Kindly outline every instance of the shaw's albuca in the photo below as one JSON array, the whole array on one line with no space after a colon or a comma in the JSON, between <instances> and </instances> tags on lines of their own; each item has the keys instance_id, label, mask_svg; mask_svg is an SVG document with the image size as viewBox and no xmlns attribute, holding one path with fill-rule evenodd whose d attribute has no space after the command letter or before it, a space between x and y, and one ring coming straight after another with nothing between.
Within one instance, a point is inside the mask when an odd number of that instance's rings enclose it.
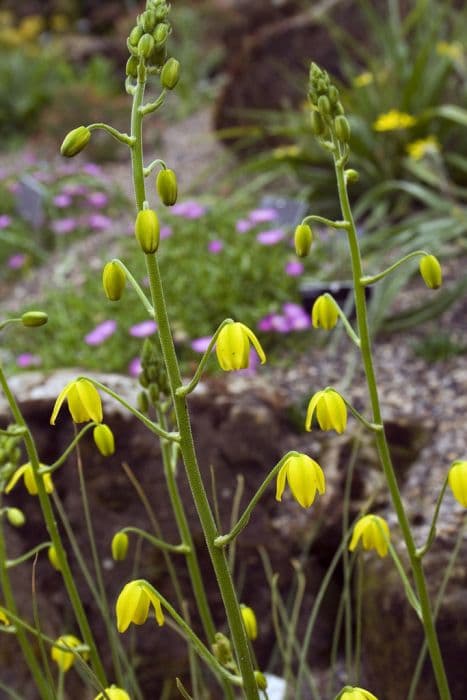
<instances>
[{"instance_id":1,"label":"shaw's albuca","mask_svg":"<svg viewBox=\"0 0 467 700\"><path fill-rule=\"evenodd\" d=\"M345 431L347 422L347 410L345 402L339 393L330 388L319 391L314 394L309 403L306 416L305 427L307 431L311 431L312 420L315 415L321 429L325 431L334 430L340 434Z\"/></svg>"},{"instance_id":2,"label":"shaw's albuca","mask_svg":"<svg viewBox=\"0 0 467 700\"><path fill-rule=\"evenodd\" d=\"M83 643L73 635L61 635L56 641L51 650L51 658L55 661L62 672L67 672L73 665L76 659L75 653L71 650L81 647ZM85 658L87 657L87 653L80 654ZM66 648L70 649L67 652Z\"/></svg>"},{"instance_id":3,"label":"shaw's albuca","mask_svg":"<svg viewBox=\"0 0 467 700\"><path fill-rule=\"evenodd\" d=\"M65 399L68 401L68 407L73 420L76 423L91 421L98 423L102 423L103 418L102 403L98 392L92 382L84 378L69 382L60 393L55 403L51 417L50 422L54 426L58 414Z\"/></svg>"},{"instance_id":4,"label":"shaw's albuca","mask_svg":"<svg viewBox=\"0 0 467 700\"><path fill-rule=\"evenodd\" d=\"M294 497L302 507L307 508L311 506L315 499L317 491L321 496L325 491L325 478L322 470L318 463L306 455L301 453L290 454L280 469L277 477L276 492L276 500L281 501L287 479L292 493Z\"/></svg>"},{"instance_id":5,"label":"shaw's albuca","mask_svg":"<svg viewBox=\"0 0 467 700\"><path fill-rule=\"evenodd\" d=\"M31 464L28 462L17 469L10 479L5 489L5 493L8 494L14 487L21 477L23 477L24 485L30 495L38 495L38 488L35 475ZM52 478L50 473L46 473L41 475L46 492L50 494L54 489ZM45 467L41 463L40 467Z\"/></svg>"},{"instance_id":6,"label":"shaw's albuca","mask_svg":"<svg viewBox=\"0 0 467 700\"><path fill-rule=\"evenodd\" d=\"M153 608L156 620L160 627L164 624L164 617L160 600L145 580L139 579L130 582L124 586L117 600L116 606L117 624L118 631L121 633L125 632L131 623L141 625L145 623L148 617L151 604Z\"/></svg>"},{"instance_id":7,"label":"shaw's albuca","mask_svg":"<svg viewBox=\"0 0 467 700\"><path fill-rule=\"evenodd\" d=\"M345 686L341 692L337 697L336 700L379 700L373 694L366 690L358 687Z\"/></svg>"},{"instance_id":8,"label":"shaw's albuca","mask_svg":"<svg viewBox=\"0 0 467 700\"><path fill-rule=\"evenodd\" d=\"M450 469L448 477L448 482L455 498L463 507L467 507L467 461L456 460L458 461L453 462Z\"/></svg>"},{"instance_id":9,"label":"shaw's albuca","mask_svg":"<svg viewBox=\"0 0 467 700\"><path fill-rule=\"evenodd\" d=\"M360 539L362 540L363 548L366 550L375 549L381 558L387 555L390 537L390 531L387 522L380 516L370 514L364 516L358 520L354 527L352 538L349 547L349 551L354 551L356 548Z\"/></svg>"},{"instance_id":10,"label":"shaw's albuca","mask_svg":"<svg viewBox=\"0 0 467 700\"><path fill-rule=\"evenodd\" d=\"M259 357L262 365L266 362L266 356L255 334L245 324L238 322L233 322L226 325L222 328L219 334L216 345L216 354L220 367L225 371L245 369L249 366L250 346L251 341Z\"/></svg>"}]
</instances>

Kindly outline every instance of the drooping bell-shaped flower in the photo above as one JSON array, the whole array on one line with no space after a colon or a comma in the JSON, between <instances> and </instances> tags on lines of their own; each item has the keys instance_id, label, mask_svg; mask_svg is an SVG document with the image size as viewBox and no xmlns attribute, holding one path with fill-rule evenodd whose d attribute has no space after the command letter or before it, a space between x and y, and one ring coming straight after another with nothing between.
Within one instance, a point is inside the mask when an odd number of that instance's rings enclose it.
<instances>
[{"instance_id":1,"label":"drooping bell-shaped flower","mask_svg":"<svg viewBox=\"0 0 467 700\"><path fill-rule=\"evenodd\" d=\"M65 399L67 399L70 413L74 422L79 423L90 421L101 423L103 419L102 402L99 394L93 383L89 380L81 377L80 379L69 382L60 393L55 403L51 417L50 422L54 426L58 414Z\"/></svg>"},{"instance_id":2,"label":"drooping bell-shaped flower","mask_svg":"<svg viewBox=\"0 0 467 700\"><path fill-rule=\"evenodd\" d=\"M280 469L277 477L276 490L276 500L281 501L286 482L287 481L294 497L302 507L307 508L314 502L317 492L322 495L325 491L325 478L322 470L318 463L306 455L299 453L289 455Z\"/></svg>"},{"instance_id":3,"label":"drooping bell-shaped flower","mask_svg":"<svg viewBox=\"0 0 467 700\"><path fill-rule=\"evenodd\" d=\"M81 646L82 642L73 635L61 635L56 641L51 650L51 657L53 661L55 661L62 672L66 672L71 668L77 658L71 649ZM67 650L63 647L67 647L71 650Z\"/></svg>"},{"instance_id":4,"label":"drooping bell-shaped flower","mask_svg":"<svg viewBox=\"0 0 467 700\"><path fill-rule=\"evenodd\" d=\"M361 538L364 550L375 549L380 557L387 556L390 538L390 532L389 527L385 519L376 515L370 514L362 517L355 524L349 548L350 551L354 551Z\"/></svg>"},{"instance_id":5,"label":"drooping bell-shaped flower","mask_svg":"<svg viewBox=\"0 0 467 700\"><path fill-rule=\"evenodd\" d=\"M305 427L307 431L311 430L314 415L321 429L326 431L333 430L340 434L344 432L347 424L347 410L346 405L341 395L336 391L332 389L325 389L314 394L309 403L306 416Z\"/></svg>"},{"instance_id":6,"label":"drooping bell-shaped flower","mask_svg":"<svg viewBox=\"0 0 467 700\"><path fill-rule=\"evenodd\" d=\"M448 482L455 498L463 507L467 507L467 461L456 460L452 463L448 477Z\"/></svg>"},{"instance_id":7,"label":"drooping bell-shaped flower","mask_svg":"<svg viewBox=\"0 0 467 700\"><path fill-rule=\"evenodd\" d=\"M118 597L116 605L117 624L118 632L124 633L131 623L139 625L144 624L148 617L151 604L159 627L164 624L164 617L160 600L144 580L139 580L134 580L125 585Z\"/></svg>"},{"instance_id":8,"label":"drooping bell-shaped flower","mask_svg":"<svg viewBox=\"0 0 467 700\"><path fill-rule=\"evenodd\" d=\"M5 488L5 493L8 494L14 487L22 476L24 484L27 490L30 495L38 495L38 488L35 475L31 464L28 462L17 469L12 476ZM44 487L47 493L52 493L54 489L51 473L45 473L40 475L43 481ZM40 466L43 467L42 463Z\"/></svg>"},{"instance_id":9,"label":"drooping bell-shaped flower","mask_svg":"<svg viewBox=\"0 0 467 700\"><path fill-rule=\"evenodd\" d=\"M341 692L337 697L336 700L379 700L373 694L366 690L358 687L345 686Z\"/></svg>"},{"instance_id":10,"label":"drooping bell-shaped flower","mask_svg":"<svg viewBox=\"0 0 467 700\"><path fill-rule=\"evenodd\" d=\"M105 689L105 695L103 691L97 695L94 700L109 700L132 700L126 691L114 685Z\"/></svg>"},{"instance_id":11,"label":"drooping bell-shaped flower","mask_svg":"<svg viewBox=\"0 0 467 700\"><path fill-rule=\"evenodd\" d=\"M250 350L250 342L252 343L259 357L262 365L266 362L266 356L255 334L245 324L238 322L233 322L225 325L221 330L217 339L216 348L216 353L220 367L225 371L245 369L249 366Z\"/></svg>"}]
</instances>

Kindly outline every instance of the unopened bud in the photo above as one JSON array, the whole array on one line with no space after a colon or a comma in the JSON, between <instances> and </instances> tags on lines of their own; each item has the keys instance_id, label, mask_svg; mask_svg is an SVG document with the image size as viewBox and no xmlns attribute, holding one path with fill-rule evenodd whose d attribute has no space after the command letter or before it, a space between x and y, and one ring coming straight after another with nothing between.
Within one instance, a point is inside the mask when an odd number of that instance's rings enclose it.
<instances>
[{"instance_id":1,"label":"unopened bud","mask_svg":"<svg viewBox=\"0 0 467 700\"><path fill-rule=\"evenodd\" d=\"M135 224L135 235L143 251L147 254L153 253L157 251L159 243L159 222L155 211L148 209L144 209L138 213Z\"/></svg>"},{"instance_id":2,"label":"unopened bud","mask_svg":"<svg viewBox=\"0 0 467 700\"><path fill-rule=\"evenodd\" d=\"M173 170L169 169L164 169L159 171L156 180L156 185L157 191L162 202L167 206L171 206L176 203L178 191L177 180L176 176Z\"/></svg>"},{"instance_id":3,"label":"unopened bud","mask_svg":"<svg viewBox=\"0 0 467 700\"><path fill-rule=\"evenodd\" d=\"M62 156L69 157L73 157L82 151L86 146L90 140L91 136L91 131L86 126L80 126L68 133L63 141L60 150Z\"/></svg>"},{"instance_id":4,"label":"unopened bud","mask_svg":"<svg viewBox=\"0 0 467 700\"><path fill-rule=\"evenodd\" d=\"M329 98L325 95L321 95L319 96L317 104L319 112L323 115L329 116L331 113L331 104Z\"/></svg>"},{"instance_id":5,"label":"unopened bud","mask_svg":"<svg viewBox=\"0 0 467 700\"><path fill-rule=\"evenodd\" d=\"M330 85L328 91L328 95L329 99L333 105L337 104L337 103L339 99L339 92L337 88L333 85Z\"/></svg>"},{"instance_id":6,"label":"unopened bud","mask_svg":"<svg viewBox=\"0 0 467 700\"><path fill-rule=\"evenodd\" d=\"M29 327L34 327L41 326L47 323L48 319L47 313L40 311L29 311L22 314L21 319L24 326Z\"/></svg>"},{"instance_id":7,"label":"unopened bud","mask_svg":"<svg viewBox=\"0 0 467 700\"><path fill-rule=\"evenodd\" d=\"M358 182L359 178L360 177L358 172L354 169L346 169L344 173L345 180L347 184L353 184L357 182Z\"/></svg>"},{"instance_id":8,"label":"unopened bud","mask_svg":"<svg viewBox=\"0 0 467 700\"><path fill-rule=\"evenodd\" d=\"M144 32L151 33L154 29L156 25L156 14L154 10L146 10L141 16L140 20L142 28L143 28Z\"/></svg>"},{"instance_id":9,"label":"unopened bud","mask_svg":"<svg viewBox=\"0 0 467 700\"><path fill-rule=\"evenodd\" d=\"M351 133L350 126L348 121L346 117L342 115L338 115L334 120L334 127L336 135L339 140L344 143L348 143L350 139Z\"/></svg>"},{"instance_id":10,"label":"unopened bud","mask_svg":"<svg viewBox=\"0 0 467 700\"><path fill-rule=\"evenodd\" d=\"M10 524L14 527L19 527L23 526L26 520L24 513L19 509L15 507L7 508L7 518Z\"/></svg>"},{"instance_id":11,"label":"unopened bud","mask_svg":"<svg viewBox=\"0 0 467 700\"><path fill-rule=\"evenodd\" d=\"M315 136L319 136L323 134L326 128L325 123L320 113L314 110L310 114L311 131Z\"/></svg>"},{"instance_id":12,"label":"unopened bud","mask_svg":"<svg viewBox=\"0 0 467 700\"><path fill-rule=\"evenodd\" d=\"M105 424L99 424L94 428L93 433L94 441L100 453L106 457L111 456L115 451L115 442L112 430Z\"/></svg>"},{"instance_id":13,"label":"unopened bud","mask_svg":"<svg viewBox=\"0 0 467 700\"><path fill-rule=\"evenodd\" d=\"M121 299L126 283L126 276L124 270L115 261L109 261L104 267L102 277L103 287L107 298L111 301L117 301Z\"/></svg>"},{"instance_id":14,"label":"unopened bud","mask_svg":"<svg viewBox=\"0 0 467 700\"><path fill-rule=\"evenodd\" d=\"M420 273L427 287L431 289L436 289L440 287L442 283L442 272L440 264L437 258L432 255L425 255L420 261L419 270L420 268Z\"/></svg>"},{"instance_id":15,"label":"unopened bud","mask_svg":"<svg viewBox=\"0 0 467 700\"><path fill-rule=\"evenodd\" d=\"M48 548L48 558L51 565L55 570L60 571L60 565L55 547L53 545Z\"/></svg>"},{"instance_id":16,"label":"unopened bud","mask_svg":"<svg viewBox=\"0 0 467 700\"><path fill-rule=\"evenodd\" d=\"M252 608L242 604L240 607L242 617L246 632L249 639L253 641L257 638L257 622L255 614Z\"/></svg>"},{"instance_id":17,"label":"unopened bud","mask_svg":"<svg viewBox=\"0 0 467 700\"><path fill-rule=\"evenodd\" d=\"M154 48L155 43L152 34L145 33L141 38L138 43L138 47L137 48L139 56L145 59L149 58Z\"/></svg>"},{"instance_id":18,"label":"unopened bud","mask_svg":"<svg viewBox=\"0 0 467 700\"><path fill-rule=\"evenodd\" d=\"M322 328L326 330L331 330L336 325L338 317L338 312L336 304L334 300L330 295L325 294L318 297L315 301L312 310L312 324L314 328Z\"/></svg>"},{"instance_id":19,"label":"unopened bud","mask_svg":"<svg viewBox=\"0 0 467 700\"><path fill-rule=\"evenodd\" d=\"M125 71L126 71L126 75L135 78L137 77L138 68L139 62L137 57L132 55L127 61Z\"/></svg>"},{"instance_id":20,"label":"unopened bud","mask_svg":"<svg viewBox=\"0 0 467 700\"><path fill-rule=\"evenodd\" d=\"M306 224L301 224L296 227L294 237L295 250L298 257L306 257L309 253L313 240L313 236L311 227Z\"/></svg>"},{"instance_id":21,"label":"unopened bud","mask_svg":"<svg viewBox=\"0 0 467 700\"><path fill-rule=\"evenodd\" d=\"M137 47L139 42L139 41L143 35L144 32L142 26L138 25L138 26L133 27L129 35L128 41L132 46Z\"/></svg>"},{"instance_id":22,"label":"unopened bud","mask_svg":"<svg viewBox=\"0 0 467 700\"><path fill-rule=\"evenodd\" d=\"M154 39L155 45L158 47L162 46L166 42L169 32L169 25L165 23L159 23L156 27L152 35Z\"/></svg>"},{"instance_id":23,"label":"unopened bud","mask_svg":"<svg viewBox=\"0 0 467 700\"><path fill-rule=\"evenodd\" d=\"M169 58L164 65L162 69L160 78L162 87L166 89L171 90L175 88L179 81L180 75L180 65L179 61L174 58Z\"/></svg>"},{"instance_id":24,"label":"unopened bud","mask_svg":"<svg viewBox=\"0 0 467 700\"><path fill-rule=\"evenodd\" d=\"M129 539L127 534L123 532L117 532L112 539L111 546L112 558L116 561L122 561L126 558L129 544Z\"/></svg>"},{"instance_id":25,"label":"unopened bud","mask_svg":"<svg viewBox=\"0 0 467 700\"><path fill-rule=\"evenodd\" d=\"M262 690L266 690L267 686L267 680L264 674L257 670L254 671L254 676L258 689Z\"/></svg>"}]
</instances>

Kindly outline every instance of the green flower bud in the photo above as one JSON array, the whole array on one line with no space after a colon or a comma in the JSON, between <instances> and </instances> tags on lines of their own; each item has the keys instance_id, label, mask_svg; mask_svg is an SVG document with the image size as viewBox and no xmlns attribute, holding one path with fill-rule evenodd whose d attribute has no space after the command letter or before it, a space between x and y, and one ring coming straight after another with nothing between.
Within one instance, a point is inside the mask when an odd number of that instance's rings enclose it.
<instances>
[{"instance_id":1,"label":"green flower bud","mask_svg":"<svg viewBox=\"0 0 467 700\"><path fill-rule=\"evenodd\" d=\"M154 405L155 404L159 401L160 395L160 390L158 384L152 382L149 386L148 390L149 398L150 402Z\"/></svg>"},{"instance_id":2,"label":"green flower bud","mask_svg":"<svg viewBox=\"0 0 467 700\"><path fill-rule=\"evenodd\" d=\"M257 622L255 614L252 608L245 605L241 603L240 608L241 614L247 635L250 640L254 641L257 637L258 630L257 627Z\"/></svg>"},{"instance_id":3,"label":"green flower bud","mask_svg":"<svg viewBox=\"0 0 467 700\"><path fill-rule=\"evenodd\" d=\"M351 132L349 123L346 117L342 115L337 115L334 120L334 127L336 135L339 140L344 143L348 143L350 139Z\"/></svg>"},{"instance_id":4,"label":"green flower bud","mask_svg":"<svg viewBox=\"0 0 467 700\"><path fill-rule=\"evenodd\" d=\"M144 33L142 26L134 26L130 33L128 38L129 42L132 46L137 47L140 40Z\"/></svg>"},{"instance_id":5,"label":"green flower bud","mask_svg":"<svg viewBox=\"0 0 467 700\"><path fill-rule=\"evenodd\" d=\"M166 89L171 90L175 88L178 83L180 75L180 65L179 61L174 58L169 58L164 65L162 69L160 78L162 87Z\"/></svg>"},{"instance_id":6,"label":"green flower bud","mask_svg":"<svg viewBox=\"0 0 467 700\"><path fill-rule=\"evenodd\" d=\"M346 169L344 173L345 180L347 184L353 184L359 181L359 172L353 169Z\"/></svg>"},{"instance_id":7,"label":"green flower bud","mask_svg":"<svg viewBox=\"0 0 467 700\"><path fill-rule=\"evenodd\" d=\"M178 191L177 180L176 176L173 170L169 169L164 169L159 171L156 178L156 186L158 194L162 202L167 206L171 206L176 203Z\"/></svg>"},{"instance_id":8,"label":"green flower bud","mask_svg":"<svg viewBox=\"0 0 467 700\"><path fill-rule=\"evenodd\" d=\"M29 311L22 314L21 319L24 326L28 327L32 327L41 326L47 323L48 319L47 313L40 311Z\"/></svg>"},{"instance_id":9,"label":"green flower bud","mask_svg":"<svg viewBox=\"0 0 467 700\"><path fill-rule=\"evenodd\" d=\"M169 25L166 23L159 23L156 27L152 35L156 46L162 46L166 42L169 32Z\"/></svg>"},{"instance_id":10,"label":"green flower bud","mask_svg":"<svg viewBox=\"0 0 467 700\"><path fill-rule=\"evenodd\" d=\"M166 4L159 4L155 9L156 18L157 22L163 21L167 17L169 13L169 9Z\"/></svg>"},{"instance_id":11,"label":"green flower bud","mask_svg":"<svg viewBox=\"0 0 467 700\"><path fill-rule=\"evenodd\" d=\"M159 243L159 222L155 211L148 209L144 209L138 213L135 224L135 234L142 250L147 254L153 253L157 251Z\"/></svg>"},{"instance_id":12,"label":"green flower bud","mask_svg":"<svg viewBox=\"0 0 467 700\"><path fill-rule=\"evenodd\" d=\"M60 149L61 155L68 157L72 157L76 155L84 149L88 143L91 137L91 132L86 126L80 126L68 133L63 141Z\"/></svg>"},{"instance_id":13,"label":"green flower bud","mask_svg":"<svg viewBox=\"0 0 467 700\"><path fill-rule=\"evenodd\" d=\"M156 14L154 10L149 9L142 13L140 20L143 30L147 33L151 33L154 29L156 25Z\"/></svg>"},{"instance_id":14,"label":"green flower bud","mask_svg":"<svg viewBox=\"0 0 467 700\"><path fill-rule=\"evenodd\" d=\"M53 545L48 548L48 558L51 565L55 570L60 571L60 565L56 551L55 547Z\"/></svg>"},{"instance_id":15,"label":"green flower bud","mask_svg":"<svg viewBox=\"0 0 467 700\"><path fill-rule=\"evenodd\" d=\"M128 60L127 60L125 72L126 70L126 75L135 78L137 77L137 74L139 62L137 57L132 55L132 57L131 55Z\"/></svg>"},{"instance_id":16,"label":"green flower bud","mask_svg":"<svg viewBox=\"0 0 467 700\"><path fill-rule=\"evenodd\" d=\"M254 676L258 689L262 690L266 690L267 686L267 680L263 673L257 670L254 671Z\"/></svg>"},{"instance_id":17,"label":"green flower bud","mask_svg":"<svg viewBox=\"0 0 467 700\"><path fill-rule=\"evenodd\" d=\"M329 98L325 95L321 95L318 99L317 105L318 109L321 114L321 115L330 116L331 114L331 104Z\"/></svg>"},{"instance_id":18,"label":"green flower bud","mask_svg":"<svg viewBox=\"0 0 467 700\"><path fill-rule=\"evenodd\" d=\"M100 453L106 457L113 455L115 451L115 442L112 430L105 424L99 424L94 428L93 433L94 441Z\"/></svg>"},{"instance_id":19,"label":"green flower bud","mask_svg":"<svg viewBox=\"0 0 467 700\"><path fill-rule=\"evenodd\" d=\"M26 521L25 515L20 509L13 507L7 509L7 518L10 524L14 527L19 527L23 526Z\"/></svg>"},{"instance_id":20,"label":"green flower bud","mask_svg":"<svg viewBox=\"0 0 467 700\"><path fill-rule=\"evenodd\" d=\"M112 539L111 546L112 558L116 561L122 561L126 558L129 544L129 539L127 534L123 532L117 532Z\"/></svg>"},{"instance_id":21,"label":"green flower bud","mask_svg":"<svg viewBox=\"0 0 467 700\"><path fill-rule=\"evenodd\" d=\"M142 413L147 413L149 408L149 404L148 397L147 393L144 391L142 391L138 393L137 400L137 406L138 410Z\"/></svg>"},{"instance_id":22,"label":"green flower bud","mask_svg":"<svg viewBox=\"0 0 467 700\"><path fill-rule=\"evenodd\" d=\"M330 85L328 91L328 95L329 99L333 105L337 104L337 103L339 99L339 92L337 88L333 85Z\"/></svg>"},{"instance_id":23,"label":"green flower bud","mask_svg":"<svg viewBox=\"0 0 467 700\"><path fill-rule=\"evenodd\" d=\"M326 128L326 125L320 113L314 110L310 114L311 130L315 136L319 136L323 134Z\"/></svg>"},{"instance_id":24,"label":"green flower bud","mask_svg":"<svg viewBox=\"0 0 467 700\"><path fill-rule=\"evenodd\" d=\"M301 224L296 227L294 237L295 250L298 257L306 257L309 253L313 240L313 236L311 227L306 224Z\"/></svg>"},{"instance_id":25,"label":"green flower bud","mask_svg":"<svg viewBox=\"0 0 467 700\"><path fill-rule=\"evenodd\" d=\"M124 270L115 261L109 261L104 267L102 276L103 288L108 299L112 301L118 301L122 296L126 282L126 276Z\"/></svg>"},{"instance_id":26,"label":"green flower bud","mask_svg":"<svg viewBox=\"0 0 467 700\"><path fill-rule=\"evenodd\" d=\"M420 268L420 273L427 287L431 289L436 289L440 287L442 283L442 272L440 264L437 258L432 255L425 255L420 261L419 270Z\"/></svg>"},{"instance_id":27,"label":"green flower bud","mask_svg":"<svg viewBox=\"0 0 467 700\"><path fill-rule=\"evenodd\" d=\"M152 34L145 33L141 38L138 43L138 47L137 48L139 56L145 59L149 58L154 48L155 43Z\"/></svg>"},{"instance_id":28,"label":"green flower bud","mask_svg":"<svg viewBox=\"0 0 467 700\"><path fill-rule=\"evenodd\" d=\"M332 297L326 294L325 294L318 297L315 301L312 310L312 324L314 328L322 328L326 330L330 330L337 324L338 314L336 303Z\"/></svg>"}]
</instances>

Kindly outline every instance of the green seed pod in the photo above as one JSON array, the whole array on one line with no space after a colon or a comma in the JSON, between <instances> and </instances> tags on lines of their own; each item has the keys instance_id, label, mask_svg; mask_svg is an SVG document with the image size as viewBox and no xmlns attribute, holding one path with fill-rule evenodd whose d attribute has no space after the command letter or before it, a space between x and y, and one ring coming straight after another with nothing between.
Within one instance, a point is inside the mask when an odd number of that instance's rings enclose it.
<instances>
[{"instance_id":1,"label":"green seed pod","mask_svg":"<svg viewBox=\"0 0 467 700\"><path fill-rule=\"evenodd\" d=\"M359 181L359 172L354 169L346 169L344 173L345 180L347 184L353 184Z\"/></svg>"},{"instance_id":2,"label":"green seed pod","mask_svg":"<svg viewBox=\"0 0 467 700\"><path fill-rule=\"evenodd\" d=\"M102 277L103 287L107 298L111 301L117 301L121 299L126 283L126 276L124 270L115 261L109 261L104 267Z\"/></svg>"},{"instance_id":3,"label":"green seed pod","mask_svg":"<svg viewBox=\"0 0 467 700\"><path fill-rule=\"evenodd\" d=\"M162 46L167 40L169 33L169 25L166 23L159 23L156 27L152 35L154 39L155 45L158 47Z\"/></svg>"},{"instance_id":4,"label":"green seed pod","mask_svg":"<svg viewBox=\"0 0 467 700\"><path fill-rule=\"evenodd\" d=\"M156 23L156 13L153 9L149 9L142 13L140 20L143 30L147 33L151 33L155 29Z\"/></svg>"},{"instance_id":5,"label":"green seed pod","mask_svg":"<svg viewBox=\"0 0 467 700\"><path fill-rule=\"evenodd\" d=\"M313 239L313 235L311 227L306 224L301 224L296 227L294 236L294 240L295 250L298 257L306 257L309 253L312 243Z\"/></svg>"},{"instance_id":6,"label":"green seed pod","mask_svg":"<svg viewBox=\"0 0 467 700\"><path fill-rule=\"evenodd\" d=\"M44 312L40 311L29 311L22 314L21 319L24 326L29 327L34 327L41 326L47 323L48 319L48 315Z\"/></svg>"},{"instance_id":7,"label":"green seed pod","mask_svg":"<svg viewBox=\"0 0 467 700\"><path fill-rule=\"evenodd\" d=\"M138 410L142 413L146 414L148 412L149 406L148 396L146 392L142 391L138 393L137 400L137 404Z\"/></svg>"},{"instance_id":8,"label":"green seed pod","mask_svg":"<svg viewBox=\"0 0 467 700\"><path fill-rule=\"evenodd\" d=\"M138 43L138 55L144 59L149 58L154 48L155 43L152 34L145 33L141 38Z\"/></svg>"},{"instance_id":9,"label":"green seed pod","mask_svg":"<svg viewBox=\"0 0 467 700\"><path fill-rule=\"evenodd\" d=\"M348 143L350 139L351 133L350 126L348 121L346 117L342 115L338 115L334 120L334 127L337 138L343 143Z\"/></svg>"},{"instance_id":10,"label":"green seed pod","mask_svg":"<svg viewBox=\"0 0 467 700\"><path fill-rule=\"evenodd\" d=\"M91 132L86 126L80 126L68 133L62 143L60 150L62 156L69 157L73 157L82 151L88 143L91 137Z\"/></svg>"},{"instance_id":11,"label":"green seed pod","mask_svg":"<svg viewBox=\"0 0 467 700\"><path fill-rule=\"evenodd\" d=\"M122 561L126 558L129 544L129 539L127 534L123 532L117 532L112 539L111 546L112 558L116 561Z\"/></svg>"},{"instance_id":12,"label":"green seed pod","mask_svg":"<svg viewBox=\"0 0 467 700\"><path fill-rule=\"evenodd\" d=\"M323 134L326 128L326 125L320 113L314 110L310 114L311 130L315 136L319 136Z\"/></svg>"},{"instance_id":13,"label":"green seed pod","mask_svg":"<svg viewBox=\"0 0 467 700\"><path fill-rule=\"evenodd\" d=\"M442 270L438 259L432 255L425 255L420 261L419 267L422 278L428 288L433 289L438 289L442 283Z\"/></svg>"},{"instance_id":14,"label":"green seed pod","mask_svg":"<svg viewBox=\"0 0 467 700\"><path fill-rule=\"evenodd\" d=\"M159 236L160 230L158 218L155 211L148 209L144 209L138 213L135 224L135 234L142 250L147 254L153 253L157 251L159 243Z\"/></svg>"},{"instance_id":15,"label":"green seed pod","mask_svg":"<svg viewBox=\"0 0 467 700\"><path fill-rule=\"evenodd\" d=\"M113 433L107 425L102 423L96 426L93 431L93 435L94 441L100 453L105 457L113 455L115 451L115 442Z\"/></svg>"},{"instance_id":16,"label":"green seed pod","mask_svg":"<svg viewBox=\"0 0 467 700\"><path fill-rule=\"evenodd\" d=\"M173 170L169 169L164 169L159 171L156 178L156 188L159 196L164 205L171 206L175 204L177 200L178 189L176 176Z\"/></svg>"},{"instance_id":17,"label":"green seed pod","mask_svg":"<svg viewBox=\"0 0 467 700\"><path fill-rule=\"evenodd\" d=\"M132 55L127 61L126 66L126 75L135 78L137 77L138 66L139 62L137 57Z\"/></svg>"},{"instance_id":18,"label":"green seed pod","mask_svg":"<svg viewBox=\"0 0 467 700\"><path fill-rule=\"evenodd\" d=\"M23 526L26 521L25 515L20 509L13 507L7 509L7 518L10 524L14 527L19 527Z\"/></svg>"},{"instance_id":19,"label":"green seed pod","mask_svg":"<svg viewBox=\"0 0 467 700\"><path fill-rule=\"evenodd\" d=\"M130 33L128 38L129 42L132 46L137 47L139 42L139 41L144 33L142 26L136 25L138 26L133 27L133 28Z\"/></svg>"},{"instance_id":20,"label":"green seed pod","mask_svg":"<svg viewBox=\"0 0 467 700\"><path fill-rule=\"evenodd\" d=\"M318 99L317 106L320 113L325 116L330 116L331 114L331 104L329 98L325 95L321 95Z\"/></svg>"},{"instance_id":21,"label":"green seed pod","mask_svg":"<svg viewBox=\"0 0 467 700\"><path fill-rule=\"evenodd\" d=\"M151 403L152 404L156 404L159 400L160 396L160 392L158 384L152 383L149 386L149 399Z\"/></svg>"},{"instance_id":22,"label":"green seed pod","mask_svg":"<svg viewBox=\"0 0 467 700\"><path fill-rule=\"evenodd\" d=\"M171 90L175 88L178 83L180 76L180 65L179 61L172 57L167 60L162 69L160 78L162 87L166 89Z\"/></svg>"}]
</instances>

